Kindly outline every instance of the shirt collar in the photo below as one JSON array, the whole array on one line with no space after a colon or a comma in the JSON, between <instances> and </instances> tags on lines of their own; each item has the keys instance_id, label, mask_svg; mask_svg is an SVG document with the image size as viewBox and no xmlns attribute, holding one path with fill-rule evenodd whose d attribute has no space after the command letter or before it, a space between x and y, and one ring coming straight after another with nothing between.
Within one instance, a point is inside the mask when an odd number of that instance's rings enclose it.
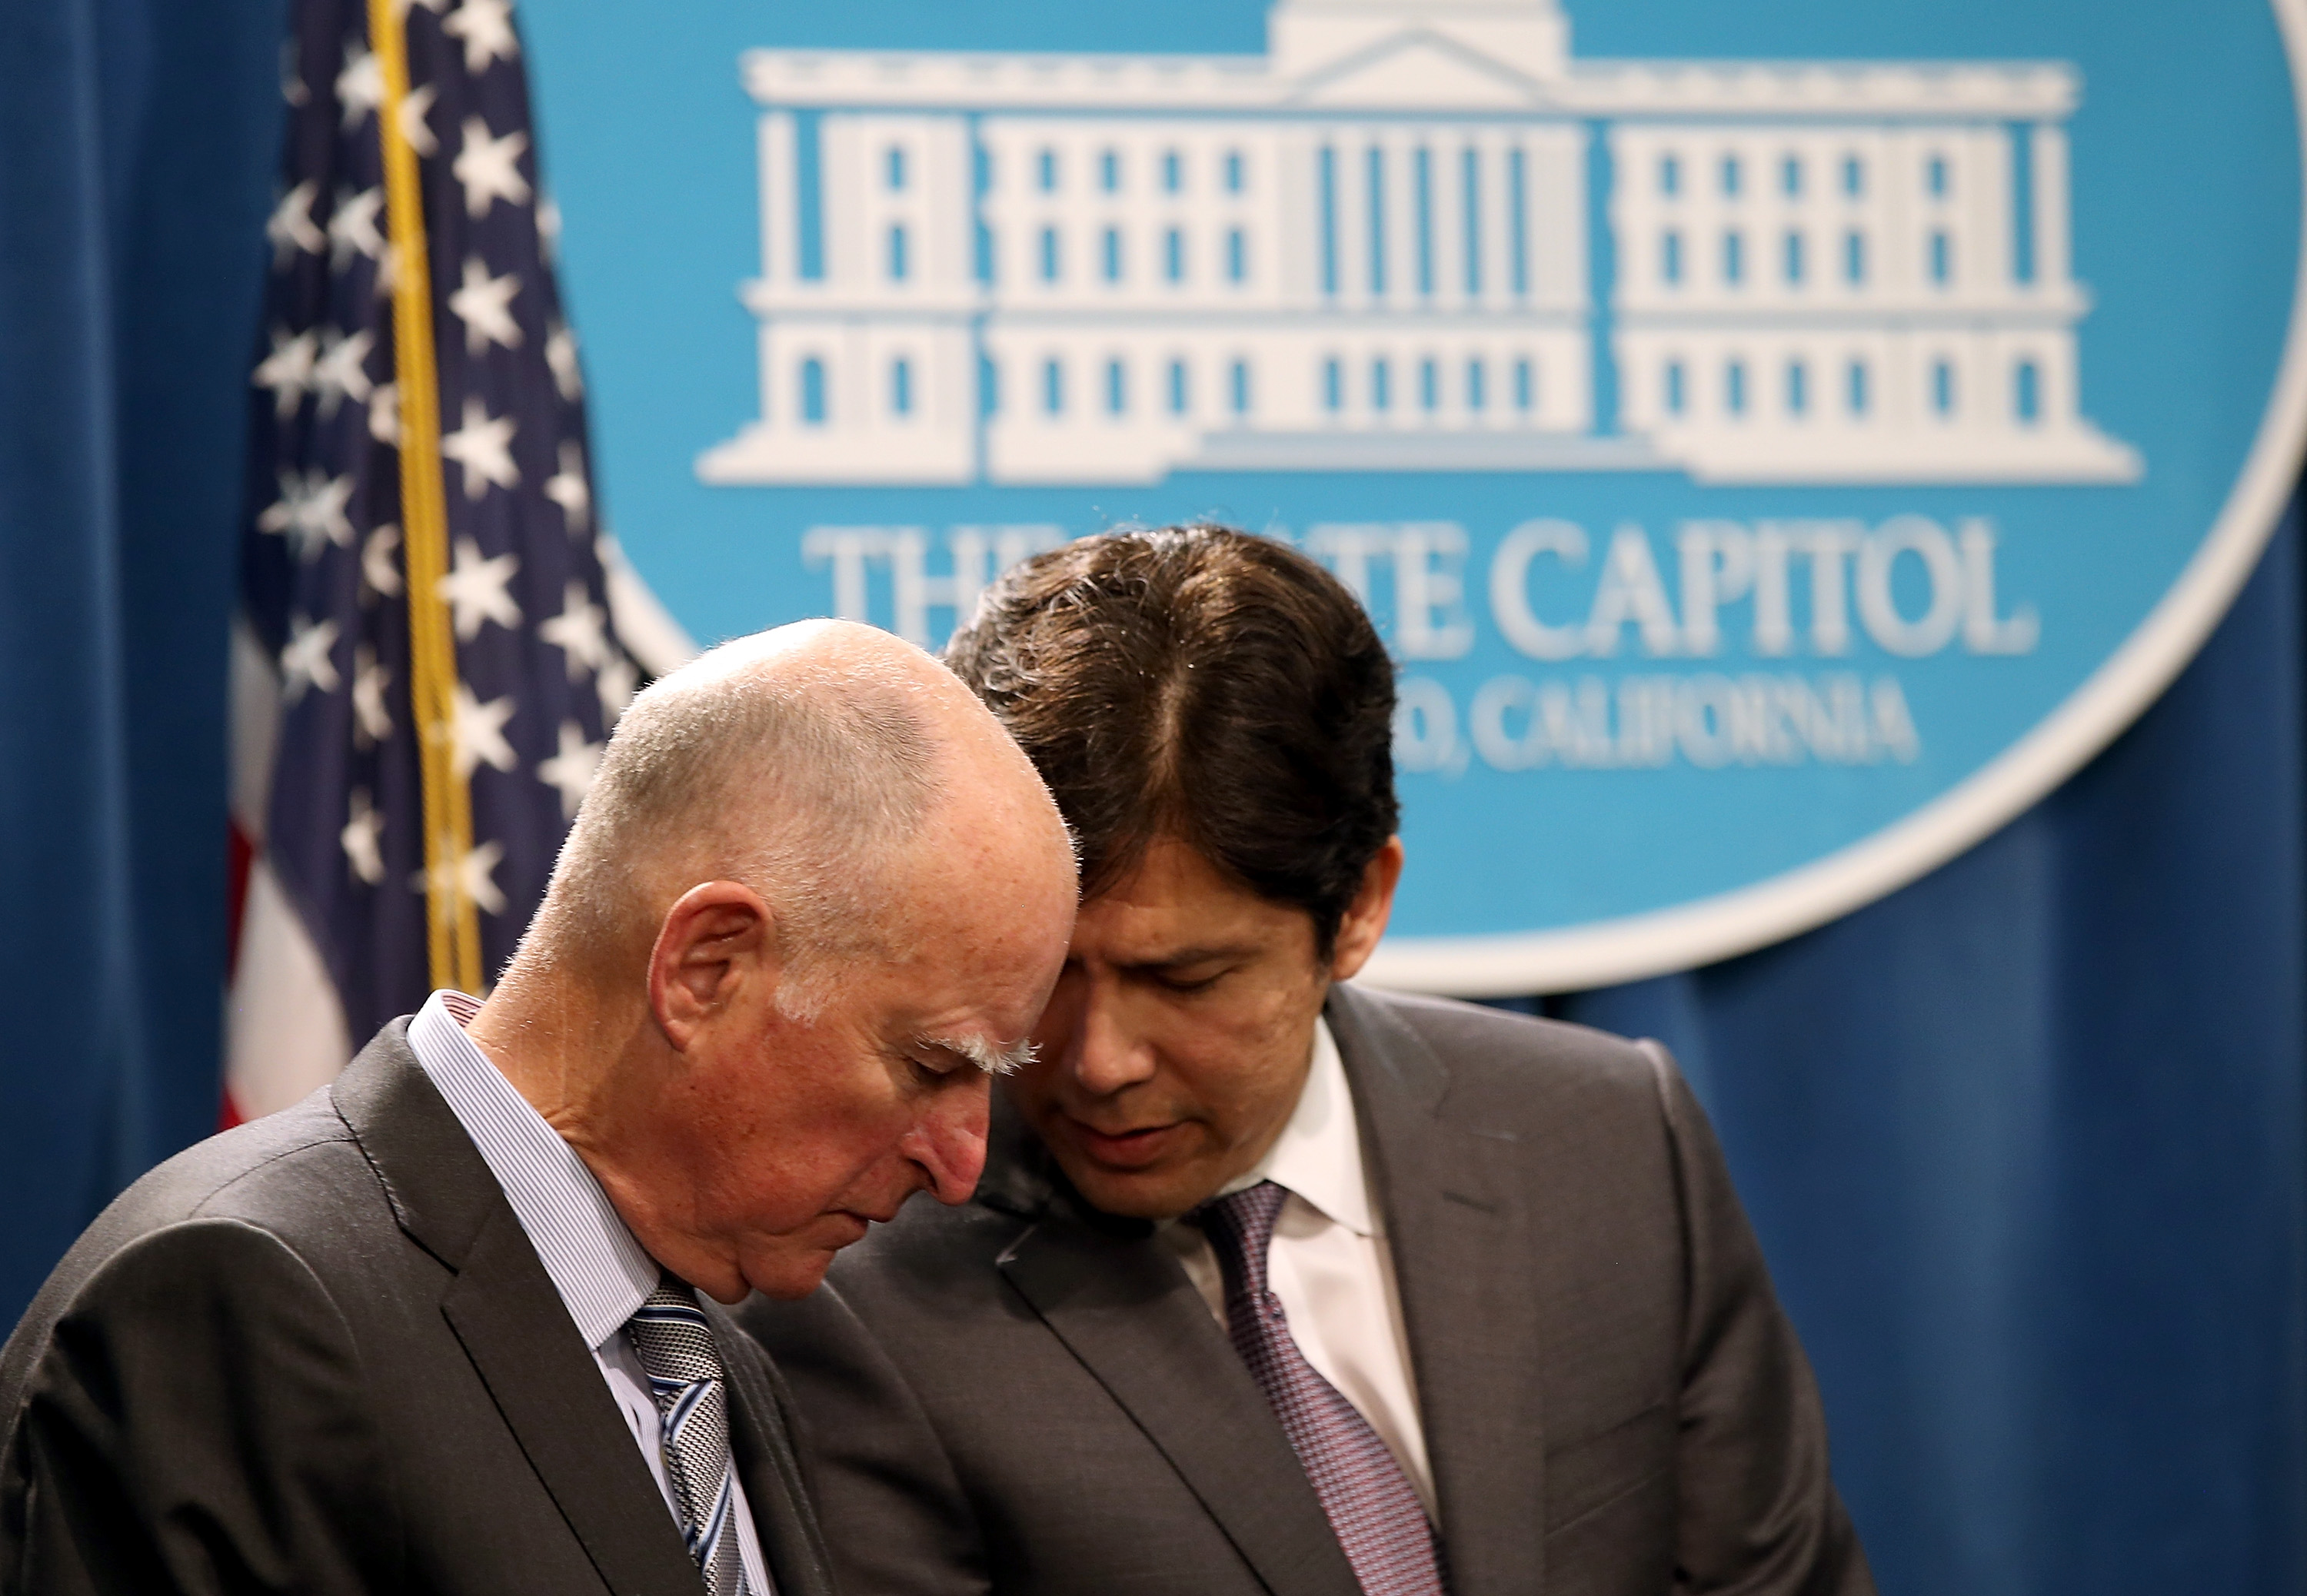
<instances>
[{"instance_id":1,"label":"shirt collar","mask_svg":"<svg viewBox=\"0 0 2307 1596\"><path fill-rule=\"evenodd\" d=\"M1325 1019L1317 1017L1308 1071L1293 1114L1259 1165L1222 1190L1224 1196L1269 1179L1291 1191L1336 1223L1365 1237L1381 1233L1366 1183L1355 1109L1340 1054Z\"/></svg>"},{"instance_id":2,"label":"shirt collar","mask_svg":"<svg viewBox=\"0 0 2307 1596\"><path fill-rule=\"evenodd\" d=\"M597 1348L621 1329L657 1285L661 1271L618 1216L595 1176L573 1150L467 1035L465 1028L480 1005L466 994L436 990L408 1027L408 1042L421 1067L447 1102L495 1177L587 1344Z\"/></svg>"}]
</instances>

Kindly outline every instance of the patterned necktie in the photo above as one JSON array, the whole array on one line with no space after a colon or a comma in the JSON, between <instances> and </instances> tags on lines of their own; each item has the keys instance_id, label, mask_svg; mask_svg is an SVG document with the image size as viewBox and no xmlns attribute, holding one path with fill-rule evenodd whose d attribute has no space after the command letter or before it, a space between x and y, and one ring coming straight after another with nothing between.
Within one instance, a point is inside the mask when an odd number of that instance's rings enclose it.
<instances>
[{"instance_id":1,"label":"patterned necktie","mask_svg":"<svg viewBox=\"0 0 2307 1596\"><path fill-rule=\"evenodd\" d=\"M1230 1339L1265 1394L1305 1470L1366 1596L1444 1596L1439 1548L1420 1501L1393 1454L1351 1403L1308 1362L1289 1330L1282 1302L1267 1284L1267 1255L1275 1222L1287 1194L1282 1186L1268 1181L1205 1205L1192 1216L1209 1238L1222 1271Z\"/></svg>"},{"instance_id":2,"label":"patterned necktie","mask_svg":"<svg viewBox=\"0 0 2307 1596\"><path fill-rule=\"evenodd\" d=\"M659 1411L662 1450L689 1550L700 1567L708 1596L742 1596L746 1594L734 1511L734 1479L724 1370L710 1329L690 1288L667 1275L625 1326Z\"/></svg>"}]
</instances>

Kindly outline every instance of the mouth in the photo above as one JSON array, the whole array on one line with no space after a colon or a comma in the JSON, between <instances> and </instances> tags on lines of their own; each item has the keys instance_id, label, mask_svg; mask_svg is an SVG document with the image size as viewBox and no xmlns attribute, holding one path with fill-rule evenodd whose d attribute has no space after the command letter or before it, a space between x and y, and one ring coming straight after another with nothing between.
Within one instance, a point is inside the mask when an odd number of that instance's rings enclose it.
<instances>
[{"instance_id":1,"label":"mouth","mask_svg":"<svg viewBox=\"0 0 2307 1596\"><path fill-rule=\"evenodd\" d=\"M1115 1131L1102 1131L1067 1115L1062 1122L1068 1135L1095 1164L1118 1171L1141 1170L1154 1164L1172 1149L1185 1127L1177 1122Z\"/></svg>"}]
</instances>

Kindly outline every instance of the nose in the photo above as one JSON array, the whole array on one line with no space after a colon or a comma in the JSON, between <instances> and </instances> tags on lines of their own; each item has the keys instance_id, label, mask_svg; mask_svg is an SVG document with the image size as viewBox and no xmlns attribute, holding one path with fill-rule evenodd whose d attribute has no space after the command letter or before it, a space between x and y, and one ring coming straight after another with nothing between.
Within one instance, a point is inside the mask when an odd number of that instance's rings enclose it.
<instances>
[{"instance_id":1,"label":"nose","mask_svg":"<svg viewBox=\"0 0 2307 1596\"><path fill-rule=\"evenodd\" d=\"M966 1202L973 1194L985 1164L990 1111L990 1079L974 1069L926 1103L912 1128L899 1142L899 1149L926 1177L922 1184L941 1202L950 1206Z\"/></svg>"},{"instance_id":2,"label":"nose","mask_svg":"<svg viewBox=\"0 0 2307 1596\"><path fill-rule=\"evenodd\" d=\"M1129 1022L1128 998L1118 982L1085 979L1078 995L1071 1037L1060 1057L1081 1088L1093 1097L1107 1097L1150 1079L1154 1072L1154 1052Z\"/></svg>"}]
</instances>

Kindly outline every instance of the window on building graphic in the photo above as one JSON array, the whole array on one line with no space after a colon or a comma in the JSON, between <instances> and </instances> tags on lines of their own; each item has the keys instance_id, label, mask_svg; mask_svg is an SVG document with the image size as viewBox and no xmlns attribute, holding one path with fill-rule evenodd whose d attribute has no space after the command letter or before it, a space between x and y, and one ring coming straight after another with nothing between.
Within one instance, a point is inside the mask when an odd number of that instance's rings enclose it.
<instances>
[{"instance_id":1,"label":"window on building graphic","mask_svg":"<svg viewBox=\"0 0 2307 1596\"><path fill-rule=\"evenodd\" d=\"M1677 360L1668 362L1664 368L1662 383L1664 405L1668 414L1677 415L1684 414L1686 403L1685 366Z\"/></svg>"},{"instance_id":2,"label":"window on building graphic","mask_svg":"<svg viewBox=\"0 0 2307 1596\"><path fill-rule=\"evenodd\" d=\"M1243 283L1247 275L1247 245L1245 232L1239 228L1229 229L1227 240L1227 273L1230 282Z\"/></svg>"},{"instance_id":3,"label":"window on building graphic","mask_svg":"<svg viewBox=\"0 0 2307 1596\"><path fill-rule=\"evenodd\" d=\"M1786 408L1790 414L1800 416L1807 412L1807 373L1805 364L1801 360L1791 360L1787 366L1785 375Z\"/></svg>"},{"instance_id":4,"label":"window on building graphic","mask_svg":"<svg viewBox=\"0 0 2307 1596\"><path fill-rule=\"evenodd\" d=\"M1372 361L1370 371L1370 397L1372 410L1382 413L1390 409L1391 398L1390 364L1385 358L1380 357Z\"/></svg>"},{"instance_id":5,"label":"window on building graphic","mask_svg":"<svg viewBox=\"0 0 2307 1596\"><path fill-rule=\"evenodd\" d=\"M905 281L908 275L908 236L906 227L902 224L894 224L888 228L887 246L888 276L892 281Z\"/></svg>"},{"instance_id":6,"label":"window on building graphic","mask_svg":"<svg viewBox=\"0 0 2307 1596\"><path fill-rule=\"evenodd\" d=\"M1865 191L1865 168L1863 161L1854 154L1845 157L1842 165L1842 189L1847 197L1857 198L1862 196Z\"/></svg>"},{"instance_id":7,"label":"window on building graphic","mask_svg":"<svg viewBox=\"0 0 2307 1596\"><path fill-rule=\"evenodd\" d=\"M1059 235L1055 227L1046 226L1041 230L1039 240L1040 272L1042 281L1054 283L1059 279L1060 267Z\"/></svg>"},{"instance_id":8,"label":"window on building graphic","mask_svg":"<svg viewBox=\"0 0 2307 1596\"><path fill-rule=\"evenodd\" d=\"M976 146L973 153L973 172L975 191L980 193L991 192L994 185L994 166L992 152L982 146Z\"/></svg>"},{"instance_id":9,"label":"window on building graphic","mask_svg":"<svg viewBox=\"0 0 2307 1596\"><path fill-rule=\"evenodd\" d=\"M999 413L1000 406L1000 369L991 356L981 354L978 365L978 397L981 414L990 417Z\"/></svg>"},{"instance_id":10,"label":"window on building graphic","mask_svg":"<svg viewBox=\"0 0 2307 1596\"><path fill-rule=\"evenodd\" d=\"M1164 151L1162 160L1162 181L1164 191L1172 193L1179 192L1182 185L1182 160L1179 152L1175 149Z\"/></svg>"},{"instance_id":11,"label":"window on building graphic","mask_svg":"<svg viewBox=\"0 0 2307 1596\"><path fill-rule=\"evenodd\" d=\"M902 192L906 186L906 166L905 152L902 147L891 146L886 150L885 160L886 185L892 192Z\"/></svg>"},{"instance_id":12,"label":"window on building graphic","mask_svg":"<svg viewBox=\"0 0 2307 1596\"><path fill-rule=\"evenodd\" d=\"M1437 362L1429 357L1421 362L1419 377L1420 404L1422 408L1429 412L1438 409L1440 401L1440 385Z\"/></svg>"},{"instance_id":13,"label":"window on building graphic","mask_svg":"<svg viewBox=\"0 0 2307 1596\"><path fill-rule=\"evenodd\" d=\"M1230 395L1231 409L1236 415L1247 415L1252 407L1251 374L1250 368L1247 361L1236 360L1231 364L1230 374Z\"/></svg>"},{"instance_id":14,"label":"window on building graphic","mask_svg":"<svg viewBox=\"0 0 2307 1596\"><path fill-rule=\"evenodd\" d=\"M1680 187L1680 168L1677 156L1669 154L1661 157L1658 164L1658 184L1660 194L1669 197L1677 196Z\"/></svg>"},{"instance_id":15,"label":"window on building graphic","mask_svg":"<svg viewBox=\"0 0 2307 1596\"><path fill-rule=\"evenodd\" d=\"M1843 265L1846 282L1856 286L1865 282L1866 270L1865 235L1854 230L1847 233L1844 239Z\"/></svg>"},{"instance_id":16,"label":"window on building graphic","mask_svg":"<svg viewBox=\"0 0 2307 1596\"><path fill-rule=\"evenodd\" d=\"M1042 371L1042 402L1045 414L1053 416L1062 414L1064 406L1064 375L1060 362L1053 357L1044 360Z\"/></svg>"},{"instance_id":17,"label":"window on building graphic","mask_svg":"<svg viewBox=\"0 0 2307 1596\"><path fill-rule=\"evenodd\" d=\"M890 410L898 416L911 415L913 409L912 364L909 359L900 356L891 362L889 380Z\"/></svg>"},{"instance_id":18,"label":"window on building graphic","mask_svg":"<svg viewBox=\"0 0 2307 1596\"><path fill-rule=\"evenodd\" d=\"M974 224L973 233L974 251L974 271L977 281L990 285L996 280L995 234L985 223L980 221Z\"/></svg>"},{"instance_id":19,"label":"window on building graphic","mask_svg":"<svg viewBox=\"0 0 2307 1596\"><path fill-rule=\"evenodd\" d=\"M1182 281L1184 274L1184 251L1182 231L1176 227L1170 227L1164 235L1163 250L1164 274L1167 280L1175 283Z\"/></svg>"},{"instance_id":20,"label":"window on building graphic","mask_svg":"<svg viewBox=\"0 0 2307 1596\"><path fill-rule=\"evenodd\" d=\"M1734 155L1727 155L1721 158L1720 171L1720 189L1724 196L1736 198L1741 192L1742 169L1739 158Z\"/></svg>"},{"instance_id":21,"label":"window on building graphic","mask_svg":"<svg viewBox=\"0 0 2307 1596\"><path fill-rule=\"evenodd\" d=\"M1486 367L1482 360L1478 357L1468 359L1465 369L1466 401L1469 410L1477 413L1483 411L1487 404L1487 388Z\"/></svg>"},{"instance_id":22,"label":"window on building graphic","mask_svg":"<svg viewBox=\"0 0 2307 1596\"><path fill-rule=\"evenodd\" d=\"M1867 365L1863 360L1853 360L1848 363L1846 374L1847 408L1852 415L1864 415L1869 408L1869 372Z\"/></svg>"},{"instance_id":23,"label":"window on building graphic","mask_svg":"<svg viewBox=\"0 0 2307 1596\"><path fill-rule=\"evenodd\" d=\"M1334 414L1342 410L1343 405L1343 378L1342 362L1335 357L1328 357L1324 362L1322 374L1322 397L1325 409Z\"/></svg>"},{"instance_id":24,"label":"window on building graphic","mask_svg":"<svg viewBox=\"0 0 2307 1596\"><path fill-rule=\"evenodd\" d=\"M1951 244L1949 234L1943 229L1931 232L1928 243L1928 271L1934 283L1943 285L1950 280L1951 270Z\"/></svg>"},{"instance_id":25,"label":"window on building graphic","mask_svg":"<svg viewBox=\"0 0 2307 1596\"><path fill-rule=\"evenodd\" d=\"M1683 277L1682 263L1681 237L1677 230L1668 229L1662 234L1660 240L1659 264L1661 279L1668 285L1680 285Z\"/></svg>"},{"instance_id":26,"label":"window on building graphic","mask_svg":"<svg viewBox=\"0 0 2307 1596\"><path fill-rule=\"evenodd\" d=\"M800 367L800 414L804 424L822 425L828 416L828 400L826 370L821 360L814 356L804 359Z\"/></svg>"},{"instance_id":27,"label":"window on building graphic","mask_svg":"<svg viewBox=\"0 0 2307 1596\"><path fill-rule=\"evenodd\" d=\"M1746 369L1743 361L1734 359L1727 363L1724 372L1724 404L1727 413L1735 415L1744 414L1746 405Z\"/></svg>"},{"instance_id":28,"label":"window on building graphic","mask_svg":"<svg viewBox=\"0 0 2307 1596\"><path fill-rule=\"evenodd\" d=\"M1127 378L1125 365L1119 359L1109 359L1105 369L1106 407L1110 414L1118 416L1125 414L1127 407Z\"/></svg>"},{"instance_id":29,"label":"window on building graphic","mask_svg":"<svg viewBox=\"0 0 2307 1596\"><path fill-rule=\"evenodd\" d=\"M1059 159L1056 150L1044 147L1037 155L1037 184L1043 192L1053 192L1057 189L1059 181Z\"/></svg>"},{"instance_id":30,"label":"window on building graphic","mask_svg":"<svg viewBox=\"0 0 2307 1596\"><path fill-rule=\"evenodd\" d=\"M1119 282L1122 275L1122 250L1120 232L1117 228L1108 227L1103 230L1102 241L1102 272L1106 282Z\"/></svg>"},{"instance_id":31,"label":"window on building graphic","mask_svg":"<svg viewBox=\"0 0 2307 1596\"><path fill-rule=\"evenodd\" d=\"M2039 422L2041 406L2041 384L2038 366L2033 360L2020 360L2014 369L2013 408L2017 420L2026 425Z\"/></svg>"},{"instance_id":32,"label":"window on building graphic","mask_svg":"<svg viewBox=\"0 0 2307 1596\"><path fill-rule=\"evenodd\" d=\"M1182 360L1172 359L1168 369L1168 390L1169 408L1173 414L1184 414L1188 407L1188 367Z\"/></svg>"},{"instance_id":33,"label":"window on building graphic","mask_svg":"<svg viewBox=\"0 0 2307 1596\"><path fill-rule=\"evenodd\" d=\"M1805 265L1804 242L1804 236L1800 232L1790 230L1785 234L1782 243L1782 262L1784 279L1790 286L1799 286L1804 279Z\"/></svg>"},{"instance_id":34,"label":"window on building graphic","mask_svg":"<svg viewBox=\"0 0 2307 1596\"><path fill-rule=\"evenodd\" d=\"M1925 180L1928 192L1934 197L1943 198L1949 191L1949 165L1943 156L1933 155L1926 163Z\"/></svg>"},{"instance_id":35,"label":"window on building graphic","mask_svg":"<svg viewBox=\"0 0 2307 1596\"><path fill-rule=\"evenodd\" d=\"M1231 149L1226 154L1223 164L1224 185L1228 192L1238 193L1243 192L1246 183L1246 164L1242 152Z\"/></svg>"},{"instance_id":36,"label":"window on building graphic","mask_svg":"<svg viewBox=\"0 0 2307 1596\"><path fill-rule=\"evenodd\" d=\"M1804 185L1804 167L1799 158L1790 154L1784 157L1780 164L1780 184L1783 194L1790 199L1801 196Z\"/></svg>"},{"instance_id":37,"label":"window on building graphic","mask_svg":"<svg viewBox=\"0 0 2307 1596\"><path fill-rule=\"evenodd\" d=\"M1102 152L1100 158L1100 187L1108 193L1118 192L1120 186L1120 158L1116 150L1109 149Z\"/></svg>"},{"instance_id":38,"label":"window on building graphic","mask_svg":"<svg viewBox=\"0 0 2307 1596\"><path fill-rule=\"evenodd\" d=\"M1943 359L1934 363L1931 377L1931 400L1934 410L1942 416L1952 414L1955 401L1954 373L1951 364Z\"/></svg>"},{"instance_id":39,"label":"window on building graphic","mask_svg":"<svg viewBox=\"0 0 2307 1596\"><path fill-rule=\"evenodd\" d=\"M1538 397L1536 364L1527 356L1516 360L1514 369L1514 398L1516 410L1526 413L1535 410Z\"/></svg>"},{"instance_id":40,"label":"window on building graphic","mask_svg":"<svg viewBox=\"0 0 2307 1596\"><path fill-rule=\"evenodd\" d=\"M1737 286L1743 280L1743 235L1735 229L1724 234L1721 242L1721 266L1723 280L1729 285Z\"/></svg>"}]
</instances>

